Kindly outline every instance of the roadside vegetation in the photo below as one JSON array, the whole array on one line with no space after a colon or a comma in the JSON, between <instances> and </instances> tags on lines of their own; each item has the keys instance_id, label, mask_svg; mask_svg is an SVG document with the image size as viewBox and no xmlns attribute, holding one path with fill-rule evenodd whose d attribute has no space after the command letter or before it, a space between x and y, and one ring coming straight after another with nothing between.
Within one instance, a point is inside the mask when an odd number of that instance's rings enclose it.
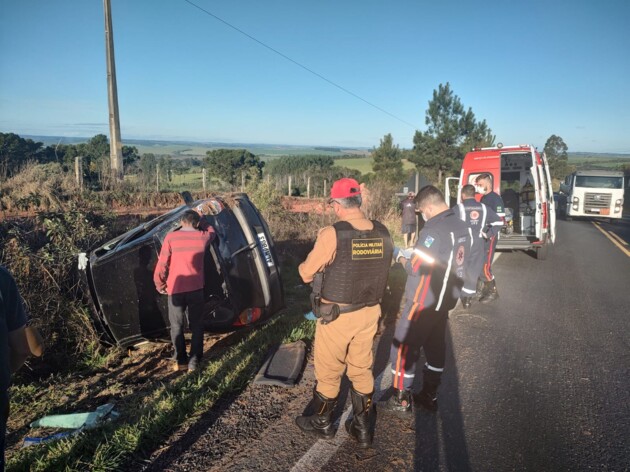
<instances>
[{"instance_id":1,"label":"roadside vegetation","mask_svg":"<svg viewBox=\"0 0 630 472\"><path fill-rule=\"evenodd\" d=\"M168 437L217 405L218 400L244 390L271 347L300 339L311 341L315 325L302 316L309 310L307 289L300 281L296 268L310 249L319 229L334 220L325 203L332 182L339 177L354 177L366 185L364 207L369 217L384 222L397 244L401 244L398 194L415 171L440 187L445 177L456 173L467 148L494 144L495 138L485 120L477 121L471 110L466 110L447 82L436 90L426 113L427 131L415 133L413 150L400 149L387 133L367 156L341 155L338 148L319 148L306 155L264 156L247 149L214 149L202 157L190 155L184 146L174 154L139 153L134 146L124 146L125 181L116 183L109 172L109 145L104 135L97 135L85 143L49 146L9 133L0 133L0 262L14 274L33 320L46 341L47 350L42 359L31 359L13 380L8 441L8 470L132 470L139 467ZM104 344L96 328L76 273L77 255L183 203L178 192L191 191L194 200L230 191L246 191L269 224L281 262L287 309L265 324L209 339L207 359L199 371L181 377L169 370L170 345L155 344L125 352ZM29 433L28 423L44 415L91 410L107 402L114 402L121 417L80 435L20 450L23 437ZM545 146L557 180L574 163L562 138L552 135ZM303 211L293 211L300 200L308 204Z\"/></svg>"}]
</instances>

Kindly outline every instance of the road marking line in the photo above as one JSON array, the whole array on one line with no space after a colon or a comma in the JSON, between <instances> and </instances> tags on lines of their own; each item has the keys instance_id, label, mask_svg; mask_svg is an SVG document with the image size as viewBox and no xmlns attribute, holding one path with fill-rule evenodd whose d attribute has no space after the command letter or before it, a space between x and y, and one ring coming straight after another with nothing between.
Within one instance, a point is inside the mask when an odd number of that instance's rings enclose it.
<instances>
[{"instance_id":1,"label":"road marking line","mask_svg":"<svg viewBox=\"0 0 630 472\"><path fill-rule=\"evenodd\" d=\"M330 440L319 439L300 459L292 468L290 472L315 472L321 470L330 460L340 447L349 437L348 433L345 429L345 423L349 416L352 410L351 404L343 413L338 423L338 429L334 439ZM375 391L373 397L373 402L375 405L383 394L392 384L391 367L389 361L383 370L374 381Z\"/></svg>"},{"instance_id":2,"label":"road marking line","mask_svg":"<svg viewBox=\"0 0 630 472\"><path fill-rule=\"evenodd\" d=\"M628 244L625 240L615 233L611 231L609 231L610 235L614 237L616 239L622 244L625 246L628 246Z\"/></svg>"},{"instance_id":3,"label":"road marking line","mask_svg":"<svg viewBox=\"0 0 630 472\"><path fill-rule=\"evenodd\" d=\"M630 257L630 251L622 246L618 241L608 234L608 232L601 228L599 224L595 222L592 222L595 227L603 234L615 245L623 252L627 255L626 256Z\"/></svg>"}]
</instances>

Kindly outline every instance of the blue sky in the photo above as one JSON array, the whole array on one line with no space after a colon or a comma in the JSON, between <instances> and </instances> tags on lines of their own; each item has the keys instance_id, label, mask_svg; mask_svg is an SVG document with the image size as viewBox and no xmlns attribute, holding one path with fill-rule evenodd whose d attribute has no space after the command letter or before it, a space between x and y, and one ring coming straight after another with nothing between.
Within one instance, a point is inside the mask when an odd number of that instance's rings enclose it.
<instances>
[{"instance_id":1,"label":"blue sky","mask_svg":"<svg viewBox=\"0 0 630 472\"><path fill-rule=\"evenodd\" d=\"M625 0L521 1L321 0L314 2L279 0L214 1L208 0L111 0L122 138L290 144L375 147L388 132L400 147L411 148L415 129L425 130L425 113L434 89L447 81L466 107L471 107L478 119L485 119L501 143L508 144L530 143L542 148L550 134L561 135L571 151L630 153L630 2ZM0 0L0 131L25 135L90 136L108 132L103 2L99 0ZM192 2L265 44L383 110L379 110L326 82L200 10Z\"/></svg>"}]
</instances>

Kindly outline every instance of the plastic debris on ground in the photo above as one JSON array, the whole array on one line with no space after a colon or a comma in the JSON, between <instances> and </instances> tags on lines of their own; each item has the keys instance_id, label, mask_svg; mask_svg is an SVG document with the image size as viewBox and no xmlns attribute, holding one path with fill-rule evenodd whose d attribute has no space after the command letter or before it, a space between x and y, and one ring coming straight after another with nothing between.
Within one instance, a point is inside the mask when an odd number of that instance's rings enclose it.
<instances>
[{"instance_id":1,"label":"plastic debris on ground","mask_svg":"<svg viewBox=\"0 0 630 472\"><path fill-rule=\"evenodd\" d=\"M50 441L76 435L84 430L93 428L98 426L107 420L111 420L116 419L120 414L114 410L114 403L109 403L100 406L94 411L82 413L76 413L52 415L45 416L37 420L33 421L30 425L31 428L54 428L69 429L69 431L64 431L46 436L42 437L25 437L23 447L39 444Z\"/></svg>"},{"instance_id":2,"label":"plastic debris on ground","mask_svg":"<svg viewBox=\"0 0 630 472\"><path fill-rule=\"evenodd\" d=\"M292 387L296 385L299 376L302 371L306 354L306 345L302 340L291 343L283 344L271 350L261 368L256 375L253 383L255 384L280 386L285 387Z\"/></svg>"}]
</instances>

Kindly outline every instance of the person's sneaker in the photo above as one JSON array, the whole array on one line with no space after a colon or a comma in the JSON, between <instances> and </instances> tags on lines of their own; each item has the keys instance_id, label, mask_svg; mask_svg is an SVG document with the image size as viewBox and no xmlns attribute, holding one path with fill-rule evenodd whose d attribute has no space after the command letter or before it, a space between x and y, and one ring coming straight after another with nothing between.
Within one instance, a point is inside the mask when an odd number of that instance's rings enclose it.
<instances>
[{"instance_id":1,"label":"person's sneaker","mask_svg":"<svg viewBox=\"0 0 630 472\"><path fill-rule=\"evenodd\" d=\"M175 362L173 365L173 370L177 372L177 371L184 372L188 370L189 366L189 365L185 363L181 363Z\"/></svg>"},{"instance_id":2,"label":"person's sneaker","mask_svg":"<svg viewBox=\"0 0 630 472\"><path fill-rule=\"evenodd\" d=\"M200 362L198 358L196 357L191 357L187 366L189 372L191 372L196 371L199 367Z\"/></svg>"},{"instance_id":3,"label":"person's sneaker","mask_svg":"<svg viewBox=\"0 0 630 472\"><path fill-rule=\"evenodd\" d=\"M473 297L461 297L461 300L463 308L468 308L471 306Z\"/></svg>"}]
</instances>

